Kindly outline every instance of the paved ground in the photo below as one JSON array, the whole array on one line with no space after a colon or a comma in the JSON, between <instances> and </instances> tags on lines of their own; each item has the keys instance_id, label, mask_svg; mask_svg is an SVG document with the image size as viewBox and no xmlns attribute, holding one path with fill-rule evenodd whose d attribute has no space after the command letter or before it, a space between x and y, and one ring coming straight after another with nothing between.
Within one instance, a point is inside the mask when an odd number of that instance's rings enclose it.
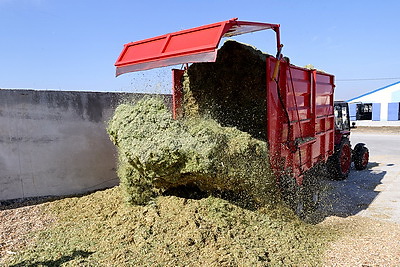
<instances>
[{"instance_id":1,"label":"paved ground","mask_svg":"<svg viewBox=\"0 0 400 267\"><path fill-rule=\"evenodd\" d=\"M348 179L344 181L331 181L327 182L327 186L333 190L328 190L329 194L322 198L323 205L322 208L327 215L334 215L344 217L355 215L363 216L400 223L400 134L388 133L375 133L359 131L354 131L351 136L351 141L353 146L359 142L365 143L370 151L370 161L367 170L359 171L352 169Z\"/></svg>"}]
</instances>

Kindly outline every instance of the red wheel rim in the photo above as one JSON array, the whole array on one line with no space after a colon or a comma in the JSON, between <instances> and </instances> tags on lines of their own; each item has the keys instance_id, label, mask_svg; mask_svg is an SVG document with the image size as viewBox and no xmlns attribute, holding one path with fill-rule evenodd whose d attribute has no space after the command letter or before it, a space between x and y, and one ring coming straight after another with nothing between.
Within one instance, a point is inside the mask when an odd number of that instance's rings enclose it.
<instances>
[{"instance_id":1,"label":"red wheel rim","mask_svg":"<svg viewBox=\"0 0 400 267\"><path fill-rule=\"evenodd\" d=\"M362 166L367 166L367 165L369 161L369 153L367 152L365 152L362 157Z\"/></svg>"},{"instance_id":2,"label":"red wheel rim","mask_svg":"<svg viewBox=\"0 0 400 267\"><path fill-rule=\"evenodd\" d=\"M341 170L343 174L347 173L349 171L351 163L351 149L349 145L345 145L342 147L342 151L340 161Z\"/></svg>"}]
</instances>

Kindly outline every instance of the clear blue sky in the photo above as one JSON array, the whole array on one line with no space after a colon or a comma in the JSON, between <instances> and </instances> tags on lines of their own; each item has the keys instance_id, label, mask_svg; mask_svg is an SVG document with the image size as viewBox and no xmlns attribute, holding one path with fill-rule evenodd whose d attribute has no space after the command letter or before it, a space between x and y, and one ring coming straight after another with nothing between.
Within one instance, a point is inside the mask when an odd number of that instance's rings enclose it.
<instances>
[{"instance_id":1,"label":"clear blue sky","mask_svg":"<svg viewBox=\"0 0 400 267\"><path fill-rule=\"evenodd\" d=\"M116 78L114 64L125 43L197 26L230 19L234 17L244 20L277 23L281 24L282 42L285 46L283 52L295 64L301 66L311 64L336 76L336 99L347 99L400 80L400 79L344 81L350 79L400 78L400 1L391 0L385 1L279 1L171 0L167 1L87 0L0 0L0 88L25 88L66 90L144 92L150 91L169 92L170 68L126 74ZM275 54L273 34L263 31L258 33L243 35L239 40L253 45L266 52Z\"/></svg>"}]
</instances>

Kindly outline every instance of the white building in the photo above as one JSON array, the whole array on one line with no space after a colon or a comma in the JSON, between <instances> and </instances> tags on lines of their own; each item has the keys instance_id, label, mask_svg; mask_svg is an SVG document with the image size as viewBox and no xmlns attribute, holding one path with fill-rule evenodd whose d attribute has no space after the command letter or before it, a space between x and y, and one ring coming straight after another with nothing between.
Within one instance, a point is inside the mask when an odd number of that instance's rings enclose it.
<instances>
[{"instance_id":1,"label":"white building","mask_svg":"<svg viewBox=\"0 0 400 267\"><path fill-rule=\"evenodd\" d=\"M400 81L359 96L348 100L350 107L350 112L351 120L353 121L358 120L357 125L362 125L364 121L369 121L373 123L375 121L381 122L382 125L400 124Z\"/></svg>"}]
</instances>

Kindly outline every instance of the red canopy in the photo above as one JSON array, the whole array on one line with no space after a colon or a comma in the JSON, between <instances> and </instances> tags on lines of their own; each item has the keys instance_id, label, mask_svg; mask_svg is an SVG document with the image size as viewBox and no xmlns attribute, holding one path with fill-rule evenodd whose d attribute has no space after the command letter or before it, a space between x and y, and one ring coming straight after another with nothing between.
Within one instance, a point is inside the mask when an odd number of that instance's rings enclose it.
<instances>
[{"instance_id":1,"label":"red canopy","mask_svg":"<svg viewBox=\"0 0 400 267\"><path fill-rule=\"evenodd\" d=\"M207 25L164 35L140 41L125 44L123 49L118 59L115 64L116 68L116 76L126 73L131 72L178 64L200 62L213 62L216 60L217 48L222 37L228 37L261 30L272 29L277 33L277 47L280 48L279 31L279 24L271 24L254 22L239 21L236 19L225 21Z\"/></svg>"}]
</instances>

